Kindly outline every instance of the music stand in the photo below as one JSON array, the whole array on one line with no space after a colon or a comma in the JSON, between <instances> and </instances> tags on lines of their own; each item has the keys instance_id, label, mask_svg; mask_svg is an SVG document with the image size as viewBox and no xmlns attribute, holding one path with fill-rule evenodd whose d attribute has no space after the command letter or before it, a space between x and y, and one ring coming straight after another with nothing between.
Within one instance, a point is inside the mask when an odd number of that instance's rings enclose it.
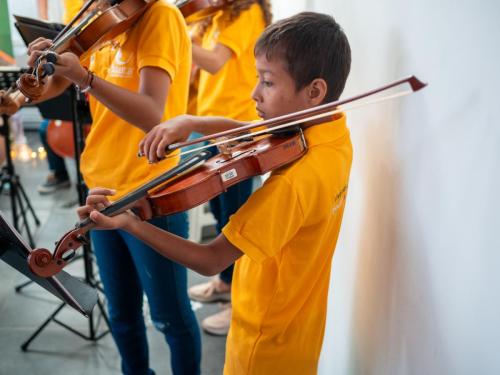
<instances>
[{"instance_id":1,"label":"music stand","mask_svg":"<svg viewBox=\"0 0 500 375\"><path fill-rule=\"evenodd\" d=\"M58 34L64 27L64 25L57 23L53 23L40 20L28 17L21 16L17 15L13 15L16 21L14 24L26 45L30 43L34 40L40 37L44 37L51 40L55 38Z\"/></svg>"},{"instance_id":2,"label":"music stand","mask_svg":"<svg viewBox=\"0 0 500 375\"><path fill-rule=\"evenodd\" d=\"M55 315L67 304L86 317L90 316L95 305L100 304L96 290L63 271L52 277L42 278L32 273L28 266L27 258L32 250L30 246L26 243L13 226L10 225L0 210L0 259L41 286L62 301L60 305L54 313L21 347L25 351L31 342L51 320L68 329L78 335L84 337L81 333L68 326L64 323L55 319Z\"/></svg>"},{"instance_id":3,"label":"music stand","mask_svg":"<svg viewBox=\"0 0 500 375\"><path fill-rule=\"evenodd\" d=\"M0 134L4 136L6 159L6 164L2 167L1 172L0 195L8 184L10 189L9 191L12 213L12 222L17 231L21 231L19 224L21 218L29 240L30 246L35 247L32 234L29 223L27 218L26 211L30 212L36 225L39 226L40 222L22 185L19 176L16 174L11 155L11 146L10 135L9 116L2 113L3 124L0 128ZM22 72L22 69L18 67L0 67L0 89L7 90L14 85L16 81Z\"/></svg>"},{"instance_id":4,"label":"music stand","mask_svg":"<svg viewBox=\"0 0 500 375\"><path fill-rule=\"evenodd\" d=\"M36 104L44 118L61 120L73 122L77 182L78 204L85 205L86 187L80 172L79 159L84 146L83 125L92 122L88 103L75 87L71 86L61 96ZM39 37L52 39L57 35L58 25L15 15L16 21L15 25L26 44ZM83 255L85 276L84 280L87 285L103 292L93 269L92 247L88 243L83 246ZM84 335L69 327L65 327L86 340L97 341L109 332L108 330L98 334L99 320L94 319L94 313L89 313L89 335ZM29 344L45 327L52 320L57 321L56 316L65 305L61 305L36 331L21 348L26 351ZM109 327L109 323L106 312L101 302L97 301L100 313ZM29 281L16 287L17 292L30 283Z\"/></svg>"}]
</instances>

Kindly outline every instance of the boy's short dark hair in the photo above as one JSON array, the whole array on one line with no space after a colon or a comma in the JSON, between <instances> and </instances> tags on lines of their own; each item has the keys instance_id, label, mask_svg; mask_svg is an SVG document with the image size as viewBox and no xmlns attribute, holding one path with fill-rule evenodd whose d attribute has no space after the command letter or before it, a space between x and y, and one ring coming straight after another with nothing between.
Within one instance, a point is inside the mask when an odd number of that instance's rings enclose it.
<instances>
[{"instance_id":1,"label":"boy's short dark hair","mask_svg":"<svg viewBox=\"0 0 500 375\"><path fill-rule=\"evenodd\" d=\"M325 102L336 100L340 97L345 85L350 70L351 60L351 50L346 36L339 24L329 15L311 12L303 12L293 16L279 21L267 27L256 43L254 52L256 56L264 54L269 61L276 57L284 59L289 73L295 81L297 90L300 90L317 78L321 78L325 80L328 86Z\"/></svg>"}]
</instances>

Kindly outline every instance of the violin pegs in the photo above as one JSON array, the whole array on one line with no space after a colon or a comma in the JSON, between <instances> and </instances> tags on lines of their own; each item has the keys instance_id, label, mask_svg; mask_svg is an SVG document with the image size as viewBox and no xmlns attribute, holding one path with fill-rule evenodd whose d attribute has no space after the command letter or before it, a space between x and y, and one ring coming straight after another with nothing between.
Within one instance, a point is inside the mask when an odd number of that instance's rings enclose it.
<instances>
[{"instance_id":1,"label":"violin pegs","mask_svg":"<svg viewBox=\"0 0 500 375\"><path fill-rule=\"evenodd\" d=\"M52 52L48 52L45 56L45 60L49 63L56 64L57 62L57 56L56 54Z\"/></svg>"},{"instance_id":2,"label":"violin pegs","mask_svg":"<svg viewBox=\"0 0 500 375\"><path fill-rule=\"evenodd\" d=\"M45 75L50 76L54 74L55 70L55 66L53 63L49 62L42 65Z\"/></svg>"}]
</instances>

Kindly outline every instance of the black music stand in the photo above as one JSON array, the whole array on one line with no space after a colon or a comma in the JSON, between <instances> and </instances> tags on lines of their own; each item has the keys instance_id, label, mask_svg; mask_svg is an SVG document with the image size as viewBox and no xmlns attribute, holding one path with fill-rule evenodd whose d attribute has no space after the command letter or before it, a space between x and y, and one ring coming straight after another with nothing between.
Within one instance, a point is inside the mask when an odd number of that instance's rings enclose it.
<instances>
[{"instance_id":1,"label":"black music stand","mask_svg":"<svg viewBox=\"0 0 500 375\"><path fill-rule=\"evenodd\" d=\"M1 172L0 195L8 184L12 212L12 222L17 231L21 231L20 222L20 218L27 235L31 246L34 247L34 242L27 215L27 210L32 216L37 227L41 224L22 185L19 176L16 174L11 155L11 143L10 138L9 115L2 114L3 124L0 128L0 134L4 136L6 159L6 163ZM0 89L7 90L14 85L22 70L18 67L0 67Z\"/></svg>"},{"instance_id":2,"label":"black music stand","mask_svg":"<svg viewBox=\"0 0 500 375\"><path fill-rule=\"evenodd\" d=\"M86 197L86 187L80 172L80 156L84 146L83 125L92 122L87 100L75 87L71 86L59 97L37 104L43 118L69 121L73 122L77 182L76 184L79 205L84 205ZM14 16L16 20L15 25L26 44L39 37L53 39L61 27L56 24L47 23L26 17ZM84 280L86 284L102 292L102 288L95 274L93 264L93 253L89 242L83 246L84 271L85 275ZM64 327L90 341L97 341L108 333L109 329L98 334L100 320L91 312L89 316L89 334L85 335L69 327ZM25 351L30 342L40 333L50 321L58 322L56 316L65 305L60 305L21 347ZM100 313L109 328L109 323L105 309L99 300L98 305ZM30 283L29 281L16 287L17 292Z\"/></svg>"},{"instance_id":3,"label":"black music stand","mask_svg":"<svg viewBox=\"0 0 500 375\"><path fill-rule=\"evenodd\" d=\"M32 41L40 37L44 37L48 39L54 39L57 35L64 27L64 25L59 23L53 23L40 20L28 17L21 16L17 15L13 15L16 21L14 24L26 45L28 45Z\"/></svg>"},{"instance_id":4,"label":"black music stand","mask_svg":"<svg viewBox=\"0 0 500 375\"><path fill-rule=\"evenodd\" d=\"M41 286L62 301L56 310L21 347L23 351L26 351L28 346L49 322L52 321L80 336L86 338L81 333L55 318L56 314L67 304L86 317L91 317L93 308L97 303L102 310L101 303L98 298L97 291L83 282L62 271L52 277L43 278L33 274L29 268L27 258L32 250L30 246L26 243L13 226L8 223L4 215L0 211L0 259Z\"/></svg>"}]
</instances>

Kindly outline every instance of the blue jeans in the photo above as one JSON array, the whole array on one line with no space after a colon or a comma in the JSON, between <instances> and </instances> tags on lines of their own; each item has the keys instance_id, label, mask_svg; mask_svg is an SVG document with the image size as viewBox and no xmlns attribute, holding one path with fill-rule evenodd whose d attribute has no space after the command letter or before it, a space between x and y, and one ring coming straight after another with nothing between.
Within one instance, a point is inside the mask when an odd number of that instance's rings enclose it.
<instances>
[{"instance_id":1,"label":"blue jeans","mask_svg":"<svg viewBox=\"0 0 500 375\"><path fill-rule=\"evenodd\" d=\"M150 308L151 318L156 329L163 333L171 351L171 366L174 374L200 374L201 344L199 328L187 294L187 275L186 268L162 256L137 238L122 230L111 230L107 231L93 230L91 236L102 282L108 303L110 326L112 334L121 356L123 373L136 375L153 374L149 366L148 346L142 308L143 304L143 292L146 293ZM154 225L182 237L187 238L188 232L187 213L182 213L165 217L157 218L150 221Z\"/></svg>"},{"instance_id":2,"label":"blue jeans","mask_svg":"<svg viewBox=\"0 0 500 375\"><path fill-rule=\"evenodd\" d=\"M47 160L49 165L49 169L54 172L55 176L59 179L63 180L68 179L68 173L65 164L64 159L56 154L54 152L50 147L47 140L47 129L49 124L49 120L45 119L41 123L39 127L39 133L41 141L47 153Z\"/></svg>"}]
</instances>

